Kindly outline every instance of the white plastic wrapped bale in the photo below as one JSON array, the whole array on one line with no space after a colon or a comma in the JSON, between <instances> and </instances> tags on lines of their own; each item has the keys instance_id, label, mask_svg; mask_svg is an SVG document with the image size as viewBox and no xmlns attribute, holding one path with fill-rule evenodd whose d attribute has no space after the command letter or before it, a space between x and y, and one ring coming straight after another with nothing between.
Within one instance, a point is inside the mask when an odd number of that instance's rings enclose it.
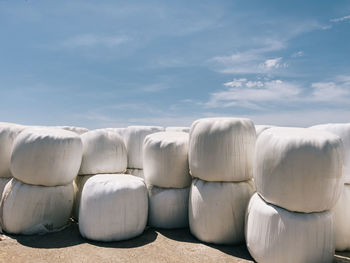
<instances>
[{"instance_id":1,"label":"white plastic wrapped bale","mask_svg":"<svg viewBox=\"0 0 350 263\"><path fill-rule=\"evenodd\" d=\"M100 129L98 130L93 130L85 133L81 136L83 147L83 155L81 165L79 172L80 175L92 174L105 173L122 173L126 171L127 165L127 153L125 145L123 140L121 136L116 133Z\"/></svg>"},{"instance_id":2,"label":"white plastic wrapped bale","mask_svg":"<svg viewBox=\"0 0 350 263\"><path fill-rule=\"evenodd\" d=\"M21 182L14 178L6 185L0 205L0 221L2 229L8 233L15 234L23 234L27 235L34 234L41 234L59 230L67 224L71 214L73 203L74 194L73 183L67 185L52 187L28 185Z\"/></svg>"},{"instance_id":3,"label":"white plastic wrapped bale","mask_svg":"<svg viewBox=\"0 0 350 263\"><path fill-rule=\"evenodd\" d=\"M257 190L266 201L284 208L290 211L304 212L308 213L329 210L334 206L340 195L342 190L342 142L340 138L333 134L326 132L302 128L270 128L259 136L256 146L254 172L254 180Z\"/></svg>"},{"instance_id":4,"label":"white plastic wrapped bale","mask_svg":"<svg viewBox=\"0 0 350 263\"><path fill-rule=\"evenodd\" d=\"M10 123L6 123L0 122L0 178L7 178L12 177L10 170L10 163L11 153L13 145L13 143L17 135L25 128L24 126Z\"/></svg>"},{"instance_id":5,"label":"white plastic wrapped bale","mask_svg":"<svg viewBox=\"0 0 350 263\"><path fill-rule=\"evenodd\" d=\"M164 131L164 127L154 126L129 126L124 132L124 139L126 146L128 154L128 168L132 168L143 169L143 142L146 136L153 133Z\"/></svg>"},{"instance_id":6,"label":"white plastic wrapped bale","mask_svg":"<svg viewBox=\"0 0 350 263\"><path fill-rule=\"evenodd\" d=\"M105 128L104 130L117 133L118 134L124 139L124 133L126 129L127 128Z\"/></svg>"},{"instance_id":7,"label":"white plastic wrapped bale","mask_svg":"<svg viewBox=\"0 0 350 263\"><path fill-rule=\"evenodd\" d=\"M55 126L55 127L63 129L69 131L74 132L80 135L85 133L89 131L87 128L80 127L70 126Z\"/></svg>"},{"instance_id":8,"label":"white plastic wrapped bale","mask_svg":"<svg viewBox=\"0 0 350 263\"><path fill-rule=\"evenodd\" d=\"M144 173L143 169L127 169L126 174L129 174L134 176L139 177L143 179L144 179Z\"/></svg>"},{"instance_id":9,"label":"white plastic wrapped bale","mask_svg":"<svg viewBox=\"0 0 350 263\"><path fill-rule=\"evenodd\" d=\"M257 138L258 138L260 134L266 130L271 128L275 126L269 125L255 125L256 133Z\"/></svg>"},{"instance_id":10,"label":"white plastic wrapped bale","mask_svg":"<svg viewBox=\"0 0 350 263\"><path fill-rule=\"evenodd\" d=\"M188 207L189 193L190 189L189 187L181 189L159 188L154 186L148 188L149 200L149 204L148 225L153 227L170 229L183 228L188 227Z\"/></svg>"},{"instance_id":11,"label":"white plastic wrapped bale","mask_svg":"<svg viewBox=\"0 0 350 263\"><path fill-rule=\"evenodd\" d=\"M47 128L43 129L37 128L28 128L21 132L15 139L11 156L10 169L13 176L24 183L36 185L50 186L65 185L72 182L78 173L82 157L82 142L79 135L75 133L61 129Z\"/></svg>"},{"instance_id":12,"label":"white plastic wrapped bale","mask_svg":"<svg viewBox=\"0 0 350 263\"><path fill-rule=\"evenodd\" d=\"M6 185L11 179L12 178L6 178L0 177L0 199L1 201L1 197L4 189Z\"/></svg>"},{"instance_id":13,"label":"white plastic wrapped bale","mask_svg":"<svg viewBox=\"0 0 350 263\"><path fill-rule=\"evenodd\" d=\"M236 244L244 242L244 222L246 209L250 198L254 192L254 186L251 180L244 182L237 183L221 182L208 182L198 179L194 179L191 186L189 201L189 224L191 233L200 240L206 242L220 244Z\"/></svg>"},{"instance_id":14,"label":"white plastic wrapped bale","mask_svg":"<svg viewBox=\"0 0 350 263\"><path fill-rule=\"evenodd\" d=\"M79 229L82 236L91 240L106 241L115 241L129 239L141 234L146 226L148 213L148 198L147 189L143 179L131 175L121 174L104 174L102 175L95 175L86 182L82 192L79 213Z\"/></svg>"},{"instance_id":15,"label":"white plastic wrapped bale","mask_svg":"<svg viewBox=\"0 0 350 263\"><path fill-rule=\"evenodd\" d=\"M348 184L350 184L350 123L329 123L331 124L326 124L318 125L310 127L312 129L327 131L337 135L341 138L344 146L344 151L343 170L344 182Z\"/></svg>"},{"instance_id":16,"label":"white plastic wrapped bale","mask_svg":"<svg viewBox=\"0 0 350 263\"><path fill-rule=\"evenodd\" d=\"M143 151L144 173L145 180L147 185L152 185L165 188L184 188L190 186L191 182L191 177L189 173L188 156L188 148L189 134L182 132L159 132L147 136L144 141Z\"/></svg>"},{"instance_id":17,"label":"white plastic wrapped bale","mask_svg":"<svg viewBox=\"0 0 350 263\"><path fill-rule=\"evenodd\" d=\"M266 203L258 194L254 194L249 203L247 211L245 231L247 247L250 253L255 260L260 263L281 263L279 262L289 263L306 262L311 263L332 262L334 253L333 219L331 212L311 213L308 214L291 212L276 206Z\"/></svg>"},{"instance_id":18,"label":"white plastic wrapped bale","mask_svg":"<svg viewBox=\"0 0 350 263\"><path fill-rule=\"evenodd\" d=\"M345 183L342 194L334 208L332 210L334 214L335 237L336 250L341 251L350 250L350 211L349 207L350 201L350 185L346 184Z\"/></svg>"},{"instance_id":19,"label":"white plastic wrapped bale","mask_svg":"<svg viewBox=\"0 0 350 263\"><path fill-rule=\"evenodd\" d=\"M189 133L190 131L190 127L177 127L173 126L175 127L171 126L173 127L166 127L165 130L167 132L182 132Z\"/></svg>"},{"instance_id":20,"label":"white plastic wrapped bale","mask_svg":"<svg viewBox=\"0 0 350 263\"><path fill-rule=\"evenodd\" d=\"M84 176L77 176L75 180L74 181L75 190L74 193L74 202L73 206L72 217L77 220L79 220L79 211L81 196L83 188L87 180L93 176L95 175L86 175Z\"/></svg>"},{"instance_id":21,"label":"white plastic wrapped bale","mask_svg":"<svg viewBox=\"0 0 350 263\"><path fill-rule=\"evenodd\" d=\"M191 175L206 181L233 181L237 182L252 179L253 158L256 136L255 128L253 123L250 119L236 118L208 118L206 119L199 119L192 124L190 133L189 152L189 163Z\"/></svg>"}]
</instances>

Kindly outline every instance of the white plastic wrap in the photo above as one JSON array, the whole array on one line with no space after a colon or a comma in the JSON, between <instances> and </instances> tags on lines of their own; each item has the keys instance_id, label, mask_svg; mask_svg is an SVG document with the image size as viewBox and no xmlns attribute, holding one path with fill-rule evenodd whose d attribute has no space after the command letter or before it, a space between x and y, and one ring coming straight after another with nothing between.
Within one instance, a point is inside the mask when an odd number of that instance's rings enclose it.
<instances>
[{"instance_id":1,"label":"white plastic wrap","mask_svg":"<svg viewBox=\"0 0 350 263\"><path fill-rule=\"evenodd\" d=\"M27 235L34 234L41 234L58 230L67 224L71 214L73 204L74 192L72 183L62 186L51 187L41 186L37 186L25 184L13 178L6 186L3 193L3 197L0 203L0 221L2 229L8 233L15 234L23 234Z\"/></svg>"},{"instance_id":2,"label":"white plastic wrap","mask_svg":"<svg viewBox=\"0 0 350 263\"><path fill-rule=\"evenodd\" d=\"M250 198L254 192L254 186L252 181L236 183L224 182L208 182L198 179L194 179L191 186L189 201L189 224L191 233L200 240L208 243L225 244L236 244L244 242L244 222L246 209Z\"/></svg>"},{"instance_id":3,"label":"white plastic wrap","mask_svg":"<svg viewBox=\"0 0 350 263\"><path fill-rule=\"evenodd\" d=\"M171 126L173 127L166 127L165 130L167 132L182 132L189 133L190 131L190 127L177 127L173 126L175 127Z\"/></svg>"},{"instance_id":4,"label":"white plastic wrap","mask_svg":"<svg viewBox=\"0 0 350 263\"><path fill-rule=\"evenodd\" d=\"M291 211L304 212L308 213L329 210L334 206L340 195L342 190L342 144L341 139L337 136L327 132L320 131L302 128L270 128L259 136L256 146L254 172L254 180L257 190L267 202L280 206Z\"/></svg>"},{"instance_id":5,"label":"white plastic wrap","mask_svg":"<svg viewBox=\"0 0 350 263\"><path fill-rule=\"evenodd\" d=\"M290 212L277 206L266 203L258 194L254 194L249 203L246 219L246 228L245 233L247 246L250 253L255 260L260 263L321 263L332 262L334 253L333 221L331 212L311 213L307 214L301 213Z\"/></svg>"},{"instance_id":6,"label":"white plastic wrap","mask_svg":"<svg viewBox=\"0 0 350 263\"><path fill-rule=\"evenodd\" d=\"M341 251L350 250L350 185L345 184L341 195L338 201L335 206L332 210L334 214L335 237L336 250Z\"/></svg>"},{"instance_id":7,"label":"white plastic wrap","mask_svg":"<svg viewBox=\"0 0 350 263\"><path fill-rule=\"evenodd\" d=\"M127 161L127 154L125 145L123 140L121 136L116 133L100 129L101 130L94 130L84 133L81 137L83 145L83 156L79 173L81 175L91 174L106 173L122 173L126 171Z\"/></svg>"},{"instance_id":8,"label":"white plastic wrap","mask_svg":"<svg viewBox=\"0 0 350 263\"><path fill-rule=\"evenodd\" d=\"M14 140L16 137L25 127L20 125L9 123L1 123L0 121L0 178L7 178L12 177L10 170L10 163L11 153L13 145Z\"/></svg>"},{"instance_id":9,"label":"white plastic wrap","mask_svg":"<svg viewBox=\"0 0 350 263\"><path fill-rule=\"evenodd\" d=\"M1 201L1 197L4 189L6 185L12 178L6 178L0 177L0 199Z\"/></svg>"},{"instance_id":10,"label":"white plastic wrap","mask_svg":"<svg viewBox=\"0 0 350 263\"><path fill-rule=\"evenodd\" d=\"M128 126L124 132L124 139L126 146L128 154L128 168L132 168L143 169L143 142L146 136L153 133L164 131L164 127L154 126Z\"/></svg>"},{"instance_id":11,"label":"white plastic wrap","mask_svg":"<svg viewBox=\"0 0 350 263\"><path fill-rule=\"evenodd\" d=\"M189 134L182 132L159 132L147 136L144 141L143 151L144 173L145 180L147 185L152 185L165 188L184 188L190 186L191 182L191 177L189 173L188 156L188 148Z\"/></svg>"},{"instance_id":12,"label":"white plastic wrap","mask_svg":"<svg viewBox=\"0 0 350 263\"><path fill-rule=\"evenodd\" d=\"M87 128L80 127L70 126L56 126L54 127L59 128L69 131L74 132L80 135L85 133L89 131Z\"/></svg>"},{"instance_id":13,"label":"white plastic wrap","mask_svg":"<svg viewBox=\"0 0 350 263\"><path fill-rule=\"evenodd\" d=\"M258 138L260 134L266 130L271 128L275 126L269 125L255 125L256 133L257 138Z\"/></svg>"},{"instance_id":14,"label":"white plastic wrap","mask_svg":"<svg viewBox=\"0 0 350 263\"><path fill-rule=\"evenodd\" d=\"M143 232L147 222L148 210L148 198L147 189L143 179L131 175L121 174L104 174L102 175L95 175L86 182L82 192L79 213L79 229L82 236L91 240L108 241L115 241L133 238Z\"/></svg>"},{"instance_id":15,"label":"white plastic wrap","mask_svg":"<svg viewBox=\"0 0 350 263\"><path fill-rule=\"evenodd\" d=\"M350 184L350 123L332 123L328 124L318 125L310 127L312 129L327 131L337 135L341 138L343 143L344 149L343 171L344 181L345 183Z\"/></svg>"},{"instance_id":16,"label":"white plastic wrap","mask_svg":"<svg viewBox=\"0 0 350 263\"><path fill-rule=\"evenodd\" d=\"M126 129L127 128L105 128L104 130L117 133L118 134L124 139L124 133Z\"/></svg>"},{"instance_id":17,"label":"white plastic wrap","mask_svg":"<svg viewBox=\"0 0 350 263\"><path fill-rule=\"evenodd\" d=\"M148 225L153 227L170 229L183 228L188 227L188 211L189 193L190 189L189 187L181 189L162 188L154 187L148 187L149 201Z\"/></svg>"},{"instance_id":18,"label":"white plastic wrap","mask_svg":"<svg viewBox=\"0 0 350 263\"><path fill-rule=\"evenodd\" d=\"M189 148L189 165L192 176L208 181L236 181L234 182L244 181L252 178L253 158L256 136L255 128L253 123L250 119L236 118L209 118L205 119L200 119L194 122L191 126Z\"/></svg>"},{"instance_id":19,"label":"white plastic wrap","mask_svg":"<svg viewBox=\"0 0 350 263\"><path fill-rule=\"evenodd\" d=\"M143 179L144 179L144 173L143 169L130 169L128 168L126 172L126 174L129 174L134 176L139 177Z\"/></svg>"},{"instance_id":20,"label":"white plastic wrap","mask_svg":"<svg viewBox=\"0 0 350 263\"><path fill-rule=\"evenodd\" d=\"M75 133L61 129L47 128L43 129L37 128L28 128L21 132L16 138L14 142L11 158L10 169L14 177L28 184L50 186L65 185L72 182L78 173L82 157L82 142L79 135Z\"/></svg>"},{"instance_id":21,"label":"white plastic wrap","mask_svg":"<svg viewBox=\"0 0 350 263\"><path fill-rule=\"evenodd\" d=\"M74 181L75 190L74 195L74 202L73 206L72 217L77 220L79 220L79 211L81 196L83 188L87 180L93 176L95 175L85 175L83 176L77 176L75 180Z\"/></svg>"}]
</instances>

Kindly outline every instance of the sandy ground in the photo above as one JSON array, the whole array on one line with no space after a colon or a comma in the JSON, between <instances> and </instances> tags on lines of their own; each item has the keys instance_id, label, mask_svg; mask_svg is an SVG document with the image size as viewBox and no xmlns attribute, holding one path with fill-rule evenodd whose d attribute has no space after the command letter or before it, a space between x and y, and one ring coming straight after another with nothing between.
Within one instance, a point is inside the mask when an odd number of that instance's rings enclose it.
<instances>
[{"instance_id":1,"label":"sandy ground","mask_svg":"<svg viewBox=\"0 0 350 263\"><path fill-rule=\"evenodd\" d=\"M94 242L84 239L80 236L77 224L73 223L71 226L60 232L39 236L4 235L0 235L0 262L3 263L21 262L19 263L30 262L36 263L43 262L132 262L254 262L249 253L245 245L237 246L219 246L201 243L192 236L188 229L172 230L156 230L151 228L147 228L142 236L127 241L107 243L98 242ZM348 253L337 253L334 258L334 262L350 262L350 252Z\"/></svg>"}]
</instances>

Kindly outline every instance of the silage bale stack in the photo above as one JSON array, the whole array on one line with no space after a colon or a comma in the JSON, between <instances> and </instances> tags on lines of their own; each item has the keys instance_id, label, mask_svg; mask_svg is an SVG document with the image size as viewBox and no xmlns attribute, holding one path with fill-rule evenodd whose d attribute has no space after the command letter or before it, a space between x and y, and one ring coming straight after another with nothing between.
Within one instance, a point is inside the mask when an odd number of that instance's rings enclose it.
<instances>
[{"instance_id":1,"label":"silage bale stack","mask_svg":"<svg viewBox=\"0 0 350 263\"><path fill-rule=\"evenodd\" d=\"M21 125L10 123L0 122L0 199L6 184L11 180L12 176L10 169L10 162L11 154L13 143L16 137L25 127Z\"/></svg>"},{"instance_id":2,"label":"silage bale stack","mask_svg":"<svg viewBox=\"0 0 350 263\"><path fill-rule=\"evenodd\" d=\"M144 175L148 190L149 204L149 208L148 225L155 227L172 229L177 228L183 228L188 226L188 201L191 181L191 177L189 173L188 156L188 150L189 134L182 132L158 132L147 136L144 141L143 150L143 159Z\"/></svg>"},{"instance_id":3,"label":"silage bale stack","mask_svg":"<svg viewBox=\"0 0 350 263\"><path fill-rule=\"evenodd\" d=\"M14 177L6 186L4 190L0 205L0 221L2 229L9 233L16 234L31 234L44 233L57 230L66 225L70 216L72 210L74 194L73 181L77 174L80 166L82 155L82 143L79 135L72 132L59 129L49 128L27 128L20 133L15 139L11 155L10 167L11 173Z\"/></svg>"},{"instance_id":4,"label":"silage bale stack","mask_svg":"<svg viewBox=\"0 0 350 263\"><path fill-rule=\"evenodd\" d=\"M350 188L350 123L332 123L330 124L326 124L318 125L311 127L311 129L327 131L339 136L342 140L344 148L343 175L344 186L342 194L333 210L334 216L335 231L336 249L340 251L346 250L350 250Z\"/></svg>"},{"instance_id":5,"label":"silage bale stack","mask_svg":"<svg viewBox=\"0 0 350 263\"><path fill-rule=\"evenodd\" d=\"M127 168L127 173L139 177L144 178L143 167L143 142L147 135L158 132L164 131L164 128L159 126L128 126L124 131L124 141L126 146L128 163Z\"/></svg>"},{"instance_id":6,"label":"silage bale stack","mask_svg":"<svg viewBox=\"0 0 350 263\"><path fill-rule=\"evenodd\" d=\"M97 174L110 174L125 173L127 166L127 153L123 138L118 134L120 133L111 130L103 129L98 129L96 130L92 130L85 133L80 136L82 141L83 149L83 154L78 176L75 181L76 185L75 202L74 201L73 217L77 220L79 217L79 209L81 194L85 184L89 178Z\"/></svg>"},{"instance_id":7,"label":"silage bale stack","mask_svg":"<svg viewBox=\"0 0 350 263\"><path fill-rule=\"evenodd\" d=\"M342 142L339 137L330 133L300 128L271 128L262 133L257 140L254 162L254 180L257 192L250 200L246 218L246 240L248 249L253 257L258 262L332 262L334 251L333 220L330 210L336 203L342 191Z\"/></svg>"},{"instance_id":8,"label":"silage bale stack","mask_svg":"<svg viewBox=\"0 0 350 263\"><path fill-rule=\"evenodd\" d=\"M211 243L222 244L235 244L244 242L244 219L247 206L250 198L254 192L254 186L252 180L253 158L256 136L254 124L251 120L240 118L208 118L198 120L193 123L190 131L189 152L189 161L190 171L193 178L190 192L189 205L189 224L192 234L200 240Z\"/></svg>"}]
</instances>

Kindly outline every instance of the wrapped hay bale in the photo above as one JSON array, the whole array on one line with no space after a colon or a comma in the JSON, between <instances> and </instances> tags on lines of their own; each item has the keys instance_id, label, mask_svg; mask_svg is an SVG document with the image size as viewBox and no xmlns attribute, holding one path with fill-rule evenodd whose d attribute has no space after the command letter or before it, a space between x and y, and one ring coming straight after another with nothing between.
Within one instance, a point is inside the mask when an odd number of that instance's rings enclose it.
<instances>
[{"instance_id":1,"label":"wrapped hay bale","mask_svg":"<svg viewBox=\"0 0 350 263\"><path fill-rule=\"evenodd\" d=\"M188 227L188 207L189 193L190 189L189 187L181 189L171 189L160 188L153 186L148 188L149 200L148 225L154 227L170 229L183 228Z\"/></svg>"},{"instance_id":2,"label":"wrapped hay bale","mask_svg":"<svg viewBox=\"0 0 350 263\"><path fill-rule=\"evenodd\" d=\"M256 137L258 138L260 134L266 130L271 128L276 126L268 125L255 125L256 133Z\"/></svg>"},{"instance_id":3,"label":"wrapped hay bale","mask_svg":"<svg viewBox=\"0 0 350 263\"><path fill-rule=\"evenodd\" d=\"M74 192L73 185L72 183L62 186L51 187L41 186L37 186L25 184L13 178L5 187L0 204L0 221L2 229L8 233L15 234L23 234L27 235L34 234L41 234L59 230L67 224L71 214L73 204Z\"/></svg>"},{"instance_id":4,"label":"wrapped hay bale","mask_svg":"<svg viewBox=\"0 0 350 263\"><path fill-rule=\"evenodd\" d=\"M187 133L181 132L159 132L147 136L144 141L143 152L143 156L144 176L147 185L153 185L165 188L181 188L188 187L191 183L191 176L189 175L188 154L188 143L189 137Z\"/></svg>"},{"instance_id":5,"label":"wrapped hay bale","mask_svg":"<svg viewBox=\"0 0 350 263\"><path fill-rule=\"evenodd\" d=\"M122 173L126 171L127 165L127 154L125 145L121 136L116 133L101 129L99 130L94 130L84 133L81 137L82 142L83 146L83 155L81 164L79 172L80 175L92 174L105 173Z\"/></svg>"},{"instance_id":6,"label":"wrapped hay bale","mask_svg":"<svg viewBox=\"0 0 350 263\"><path fill-rule=\"evenodd\" d=\"M182 132L189 133L190 131L190 127L166 127L165 130L167 132Z\"/></svg>"},{"instance_id":7,"label":"wrapped hay bale","mask_svg":"<svg viewBox=\"0 0 350 263\"><path fill-rule=\"evenodd\" d=\"M248 180L252 178L253 156L256 138L256 134L254 125L252 121L248 119L238 118L209 118L205 119L199 119L192 124L190 133L189 152L189 163L191 175L200 179L208 181L223 181L236 182Z\"/></svg>"},{"instance_id":8,"label":"wrapped hay bale","mask_svg":"<svg viewBox=\"0 0 350 263\"><path fill-rule=\"evenodd\" d=\"M94 176L87 181L84 186L81 197L79 212L79 229L82 236L89 239L103 241L115 241L129 239L142 233L146 225L148 212L148 202L147 189L143 179L131 175L121 174L101 174Z\"/></svg>"},{"instance_id":9,"label":"wrapped hay bale","mask_svg":"<svg viewBox=\"0 0 350 263\"><path fill-rule=\"evenodd\" d=\"M350 200L350 185L345 184L341 195L338 201L332 211L334 215L335 240L335 248L339 251L350 250L350 206L349 208Z\"/></svg>"},{"instance_id":10,"label":"wrapped hay bale","mask_svg":"<svg viewBox=\"0 0 350 263\"><path fill-rule=\"evenodd\" d=\"M223 244L236 244L244 242L244 221L246 209L250 198L254 192L254 186L252 181L236 183L222 182L206 182L199 179L194 179L191 186L189 202L189 222L191 233L200 240L210 243Z\"/></svg>"},{"instance_id":11,"label":"wrapped hay bale","mask_svg":"<svg viewBox=\"0 0 350 263\"><path fill-rule=\"evenodd\" d=\"M126 129L127 128L105 128L104 130L111 132L114 132L120 135L123 139L124 141L124 133Z\"/></svg>"},{"instance_id":12,"label":"wrapped hay bale","mask_svg":"<svg viewBox=\"0 0 350 263\"><path fill-rule=\"evenodd\" d=\"M305 262L312 263L333 262L334 247L333 224L332 216L331 212L311 213L307 214L290 212L282 208L266 203L258 194L254 194L249 203L246 216L246 234L245 232L247 246L250 253L255 260L260 263L278 263L282 262L286 263Z\"/></svg>"},{"instance_id":13,"label":"wrapped hay bale","mask_svg":"<svg viewBox=\"0 0 350 263\"><path fill-rule=\"evenodd\" d=\"M13 143L18 134L26 127L24 126L10 123L6 123L0 122L0 178L8 178L12 177L10 170L10 165L11 153L13 145Z\"/></svg>"},{"instance_id":14,"label":"wrapped hay bale","mask_svg":"<svg viewBox=\"0 0 350 263\"><path fill-rule=\"evenodd\" d=\"M79 135L75 133L61 129L47 128L28 128L21 132L16 138L14 142L11 157L10 166L11 172L16 179L28 184L48 186L66 185L72 182L78 173L82 157L82 143Z\"/></svg>"},{"instance_id":15,"label":"wrapped hay bale","mask_svg":"<svg viewBox=\"0 0 350 263\"><path fill-rule=\"evenodd\" d=\"M83 176L77 176L74 181L75 190L74 193L74 201L72 213L72 217L77 220L79 220L79 211L81 196L83 188L85 184L88 179L94 176L95 175L85 175Z\"/></svg>"},{"instance_id":16,"label":"wrapped hay bale","mask_svg":"<svg viewBox=\"0 0 350 263\"><path fill-rule=\"evenodd\" d=\"M129 174L134 176L139 177L143 179L144 179L144 173L143 169L130 169L128 168L126 172L126 174Z\"/></svg>"},{"instance_id":17,"label":"wrapped hay bale","mask_svg":"<svg viewBox=\"0 0 350 263\"><path fill-rule=\"evenodd\" d=\"M143 142L146 136L153 133L164 131L164 127L154 126L128 126L124 132L124 139L126 147L128 154L128 168L132 168L143 169Z\"/></svg>"},{"instance_id":18,"label":"wrapped hay bale","mask_svg":"<svg viewBox=\"0 0 350 263\"><path fill-rule=\"evenodd\" d=\"M344 149L343 172L344 182L350 184L350 123L329 123L331 124L326 124L318 125L310 127L312 129L316 130L320 130L330 132L340 137L343 143Z\"/></svg>"},{"instance_id":19,"label":"wrapped hay bale","mask_svg":"<svg viewBox=\"0 0 350 263\"><path fill-rule=\"evenodd\" d=\"M258 193L268 202L277 205L290 211L305 212L318 212L328 210L334 206L340 195L342 190L342 143L339 137L330 133L302 128L270 128L259 136L256 146L254 172L254 180Z\"/></svg>"}]
</instances>

